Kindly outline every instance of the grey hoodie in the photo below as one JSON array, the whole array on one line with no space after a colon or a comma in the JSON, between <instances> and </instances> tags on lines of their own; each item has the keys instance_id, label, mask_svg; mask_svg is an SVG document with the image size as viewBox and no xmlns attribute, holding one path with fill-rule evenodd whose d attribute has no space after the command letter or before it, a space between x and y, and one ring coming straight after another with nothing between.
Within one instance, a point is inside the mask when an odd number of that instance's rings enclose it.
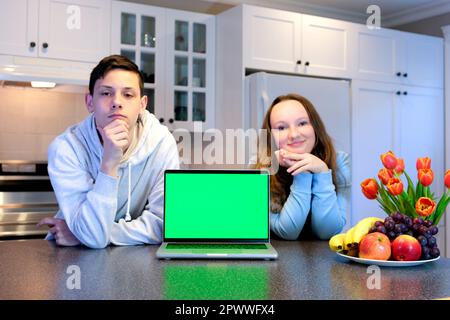
<instances>
[{"instance_id":1,"label":"grey hoodie","mask_svg":"<svg viewBox=\"0 0 450 320\"><path fill-rule=\"evenodd\" d=\"M143 126L139 141L127 159L119 165L118 179L100 172L100 168L103 149L97 132L93 115L89 116L80 123L70 127L52 142L48 151L48 171L59 205L59 210L55 217L64 219L72 233L85 245L92 248L103 248L109 244L122 245L150 244L161 243L162 237L164 194L164 169L179 169L179 158L175 140L166 127L161 125L153 115L146 111L142 115ZM46 239L52 239L51 233Z\"/></svg>"}]
</instances>

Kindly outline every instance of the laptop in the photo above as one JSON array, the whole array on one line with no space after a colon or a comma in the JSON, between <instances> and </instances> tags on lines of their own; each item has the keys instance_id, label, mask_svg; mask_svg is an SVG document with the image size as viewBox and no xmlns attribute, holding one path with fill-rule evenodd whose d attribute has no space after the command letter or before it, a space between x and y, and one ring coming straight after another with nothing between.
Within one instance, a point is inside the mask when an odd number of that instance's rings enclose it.
<instances>
[{"instance_id":1,"label":"laptop","mask_svg":"<svg viewBox=\"0 0 450 320\"><path fill-rule=\"evenodd\" d=\"M156 254L157 258L175 259L277 259L278 254L270 243L269 206L269 183L270 173L265 170L165 170L164 218L163 241Z\"/></svg>"}]
</instances>

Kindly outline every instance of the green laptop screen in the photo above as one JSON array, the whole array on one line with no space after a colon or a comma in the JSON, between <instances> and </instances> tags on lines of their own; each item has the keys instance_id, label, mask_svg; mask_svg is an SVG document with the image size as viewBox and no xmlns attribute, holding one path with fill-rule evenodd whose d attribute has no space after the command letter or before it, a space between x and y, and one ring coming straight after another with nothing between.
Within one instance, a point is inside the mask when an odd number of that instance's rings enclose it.
<instances>
[{"instance_id":1,"label":"green laptop screen","mask_svg":"<svg viewBox=\"0 0 450 320\"><path fill-rule=\"evenodd\" d=\"M268 207L269 203L269 175L265 173L245 173L241 172L219 173L212 172L204 173L196 171L189 172L185 171L174 172L166 171L165 178L165 210L164 233L164 239L268 239L269 233Z\"/></svg>"}]
</instances>

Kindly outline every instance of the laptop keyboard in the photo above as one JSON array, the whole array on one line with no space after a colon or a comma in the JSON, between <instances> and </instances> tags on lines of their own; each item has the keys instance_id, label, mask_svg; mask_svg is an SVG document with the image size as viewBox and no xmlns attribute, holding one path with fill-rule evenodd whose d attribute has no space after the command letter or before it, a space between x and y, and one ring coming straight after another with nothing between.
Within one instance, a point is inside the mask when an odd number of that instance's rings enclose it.
<instances>
[{"instance_id":1,"label":"laptop keyboard","mask_svg":"<svg viewBox=\"0 0 450 320\"><path fill-rule=\"evenodd\" d=\"M264 244L176 244L170 243L165 247L168 249L267 249L267 246Z\"/></svg>"}]
</instances>

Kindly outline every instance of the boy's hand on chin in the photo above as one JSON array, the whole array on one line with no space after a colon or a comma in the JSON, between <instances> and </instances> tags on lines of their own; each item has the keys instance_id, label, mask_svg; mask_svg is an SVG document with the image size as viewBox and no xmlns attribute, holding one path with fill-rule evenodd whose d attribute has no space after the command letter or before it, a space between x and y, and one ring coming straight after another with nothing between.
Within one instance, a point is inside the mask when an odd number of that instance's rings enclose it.
<instances>
[{"instance_id":1,"label":"boy's hand on chin","mask_svg":"<svg viewBox=\"0 0 450 320\"><path fill-rule=\"evenodd\" d=\"M112 176L117 176L117 168L124 153L130 142L130 137L129 128L128 124L124 121L119 119L115 119L110 123L103 128L97 127L98 130L102 137L104 150L103 151L103 155L101 168L102 172Z\"/></svg>"}]
</instances>

